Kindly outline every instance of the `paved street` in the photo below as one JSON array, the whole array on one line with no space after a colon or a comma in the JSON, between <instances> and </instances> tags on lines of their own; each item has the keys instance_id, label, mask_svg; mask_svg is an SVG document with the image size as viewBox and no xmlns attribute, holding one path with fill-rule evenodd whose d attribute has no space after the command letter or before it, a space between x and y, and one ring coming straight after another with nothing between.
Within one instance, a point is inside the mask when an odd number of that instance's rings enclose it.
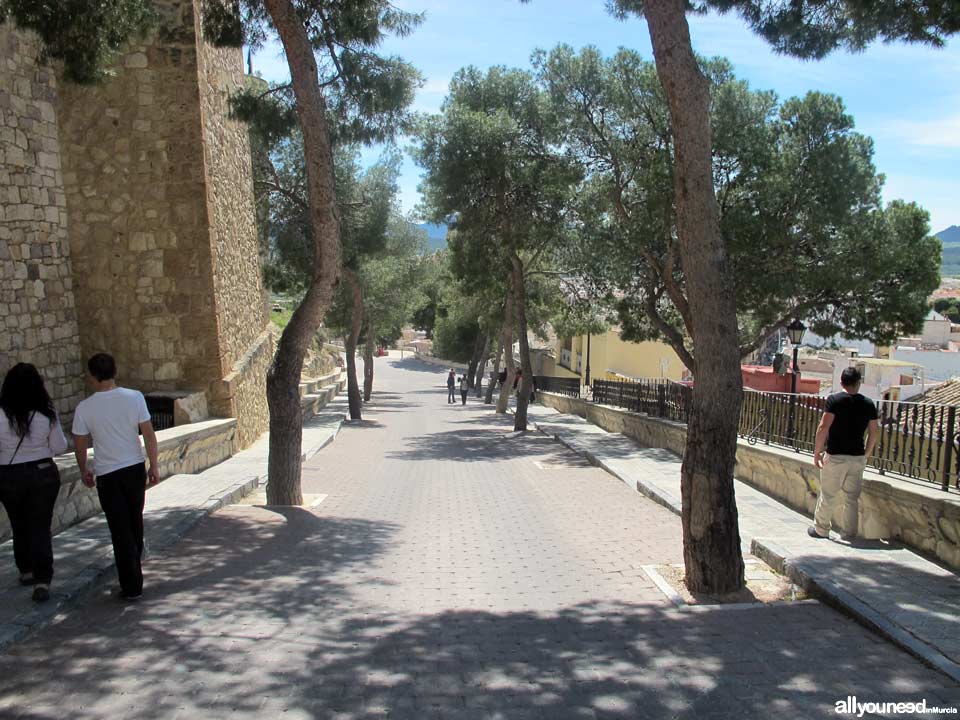
<instances>
[{"instance_id":1,"label":"paved street","mask_svg":"<svg viewBox=\"0 0 960 720\"><path fill-rule=\"evenodd\" d=\"M411 360L377 360L376 393L362 423L345 425L336 439L304 467L304 492L321 502L306 508L227 507L205 520L171 551L146 561L147 597L137 605L117 605L105 586L68 614L0 658L0 717L274 718L707 718L836 717L834 702L855 694L860 701L927 700L928 705L958 705L960 692L953 683L836 612L815 602L746 609L676 610L641 570L642 565L681 562L679 518L541 434L512 435L512 423L471 398L467 407L446 404L442 370Z\"/></svg>"}]
</instances>

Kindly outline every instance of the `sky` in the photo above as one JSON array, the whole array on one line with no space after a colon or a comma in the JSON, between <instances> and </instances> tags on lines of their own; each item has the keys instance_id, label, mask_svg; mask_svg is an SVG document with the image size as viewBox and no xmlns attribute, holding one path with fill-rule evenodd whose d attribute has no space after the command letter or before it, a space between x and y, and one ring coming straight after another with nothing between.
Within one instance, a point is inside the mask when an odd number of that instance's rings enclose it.
<instances>
[{"instance_id":1,"label":"sky","mask_svg":"<svg viewBox=\"0 0 960 720\"><path fill-rule=\"evenodd\" d=\"M814 90L839 95L856 122L856 129L874 139L876 169L885 175L884 199L914 200L930 212L933 233L960 222L960 38L939 49L916 45L876 43L861 54L837 52L822 61L802 61L777 55L735 15L690 17L694 49L705 56L724 56L732 62L737 76L747 80L754 89L775 91L782 100ZM438 112L453 73L469 64L483 69L495 65L529 68L531 52L565 43L577 49L592 44L609 56L622 46L632 49L653 60L646 23L642 19L617 20L605 11L603 0L534 0L524 5L517 0L395 0L396 7L426 14L423 24L407 38L389 38L382 46L383 53L401 56L420 70L425 81L416 98L415 111ZM254 71L271 81L284 82L289 76L278 44L263 47L253 58ZM413 212L419 199L417 188L422 170L407 156L400 175L402 209ZM372 163L380 151L375 148L363 154L363 162Z\"/></svg>"}]
</instances>

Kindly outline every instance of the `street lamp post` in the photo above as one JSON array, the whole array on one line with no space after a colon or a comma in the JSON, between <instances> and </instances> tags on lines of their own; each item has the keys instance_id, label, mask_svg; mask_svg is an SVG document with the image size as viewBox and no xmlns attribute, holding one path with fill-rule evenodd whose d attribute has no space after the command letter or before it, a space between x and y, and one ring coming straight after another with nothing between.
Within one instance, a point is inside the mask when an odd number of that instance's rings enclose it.
<instances>
[{"instance_id":1,"label":"street lamp post","mask_svg":"<svg viewBox=\"0 0 960 720\"><path fill-rule=\"evenodd\" d=\"M590 371L590 364L591 342L591 336L589 332L587 335L586 362L585 375L585 384L588 388L591 384Z\"/></svg>"},{"instance_id":2,"label":"street lamp post","mask_svg":"<svg viewBox=\"0 0 960 720\"><path fill-rule=\"evenodd\" d=\"M791 394L789 415L788 432L789 439L794 443L795 450L799 451L796 445L795 430L795 414L797 383L797 376L799 371L798 362L798 358L799 346L802 340L806 327L799 319L794 319L786 328L793 350L793 364L791 376Z\"/></svg>"}]
</instances>

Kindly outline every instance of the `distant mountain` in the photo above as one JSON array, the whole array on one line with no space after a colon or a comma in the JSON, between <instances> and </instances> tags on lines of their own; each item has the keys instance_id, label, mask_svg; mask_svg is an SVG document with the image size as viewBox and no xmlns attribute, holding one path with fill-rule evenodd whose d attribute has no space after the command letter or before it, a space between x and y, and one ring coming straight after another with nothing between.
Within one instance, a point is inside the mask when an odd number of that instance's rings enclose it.
<instances>
[{"instance_id":1,"label":"distant mountain","mask_svg":"<svg viewBox=\"0 0 960 720\"><path fill-rule=\"evenodd\" d=\"M427 232L429 247L430 251L442 250L447 248L446 238L448 230L447 226L443 224L421 223L416 226Z\"/></svg>"},{"instance_id":2,"label":"distant mountain","mask_svg":"<svg viewBox=\"0 0 960 720\"><path fill-rule=\"evenodd\" d=\"M936 235L944 244L951 243L960 243L960 226L953 225L940 232L936 233Z\"/></svg>"}]
</instances>

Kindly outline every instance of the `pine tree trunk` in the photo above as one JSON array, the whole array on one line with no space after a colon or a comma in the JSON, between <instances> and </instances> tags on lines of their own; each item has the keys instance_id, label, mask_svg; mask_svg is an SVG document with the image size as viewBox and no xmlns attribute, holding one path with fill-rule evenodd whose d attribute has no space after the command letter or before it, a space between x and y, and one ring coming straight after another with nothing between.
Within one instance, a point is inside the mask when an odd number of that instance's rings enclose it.
<instances>
[{"instance_id":1,"label":"pine tree trunk","mask_svg":"<svg viewBox=\"0 0 960 720\"><path fill-rule=\"evenodd\" d=\"M351 329L345 340L345 349L347 364L347 375L348 407L351 420L362 420L361 408L362 404L356 365L356 352L363 321L363 309L362 290L353 270L343 267L343 277L349 288L351 296Z\"/></svg>"},{"instance_id":2,"label":"pine tree trunk","mask_svg":"<svg viewBox=\"0 0 960 720\"><path fill-rule=\"evenodd\" d=\"M724 593L738 590L745 585L733 481L739 412L742 396L736 304L725 244L721 235L712 172L709 82L699 67L691 45L684 0L647 0L644 6L659 77L668 101L674 144L674 180L679 244L692 325L690 329L694 347L695 381L682 470L682 524L687 587L694 592Z\"/></svg>"},{"instance_id":3,"label":"pine tree trunk","mask_svg":"<svg viewBox=\"0 0 960 720\"><path fill-rule=\"evenodd\" d=\"M302 425L299 385L305 354L330 305L339 270L339 225L330 141L326 118L326 102L319 86L317 65L306 29L291 0L263 0L283 45L289 68L303 140L310 218L314 241L314 273L308 290L282 334L266 380L267 398L270 416L267 502L272 505L302 505L301 477Z\"/></svg>"},{"instance_id":4,"label":"pine tree trunk","mask_svg":"<svg viewBox=\"0 0 960 720\"><path fill-rule=\"evenodd\" d=\"M496 385L496 381L499 376L501 360L503 353L502 332L498 344L499 345L495 359L493 369L492 378L488 383L485 398L485 404L493 404L493 395Z\"/></svg>"},{"instance_id":5,"label":"pine tree trunk","mask_svg":"<svg viewBox=\"0 0 960 720\"><path fill-rule=\"evenodd\" d=\"M513 299L513 306L516 322L520 353L522 377L518 387L517 405L514 417L514 431L527 431L527 414L533 381L531 360L527 329L524 277L522 262L516 252L511 252Z\"/></svg>"},{"instance_id":6,"label":"pine tree trunk","mask_svg":"<svg viewBox=\"0 0 960 720\"><path fill-rule=\"evenodd\" d=\"M467 378L469 388L473 388L476 370L478 364L486 342L486 337L482 332L478 332L474 345L473 351L465 374Z\"/></svg>"},{"instance_id":7,"label":"pine tree trunk","mask_svg":"<svg viewBox=\"0 0 960 720\"><path fill-rule=\"evenodd\" d=\"M489 333L484 333L484 339L482 348L475 371L473 382L473 387L475 391L475 396L478 398L482 397L483 379L484 371L490 351L490 337Z\"/></svg>"},{"instance_id":8,"label":"pine tree trunk","mask_svg":"<svg viewBox=\"0 0 960 720\"><path fill-rule=\"evenodd\" d=\"M501 337L501 343L504 353L504 359L507 371L505 381L501 388L496 408L496 413L501 414L506 413L513 387L513 383L515 376L515 365L513 355L513 328L514 328L512 291L509 291L505 308L505 319Z\"/></svg>"},{"instance_id":9,"label":"pine tree trunk","mask_svg":"<svg viewBox=\"0 0 960 720\"><path fill-rule=\"evenodd\" d=\"M371 332L368 329L364 352L364 375L363 398L364 402L369 402L371 397L374 377L374 339Z\"/></svg>"}]
</instances>

